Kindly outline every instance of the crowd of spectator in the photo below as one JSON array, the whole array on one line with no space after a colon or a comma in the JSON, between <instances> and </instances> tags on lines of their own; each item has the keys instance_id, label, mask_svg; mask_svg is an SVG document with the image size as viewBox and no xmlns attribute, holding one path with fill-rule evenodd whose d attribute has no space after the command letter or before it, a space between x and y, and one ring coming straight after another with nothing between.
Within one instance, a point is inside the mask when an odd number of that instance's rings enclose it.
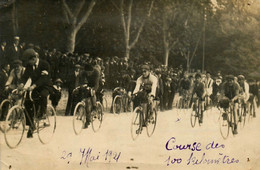
<instances>
[{"instance_id":1,"label":"crowd of spectator","mask_svg":"<svg viewBox=\"0 0 260 170\"><path fill-rule=\"evenodd\" d=\"M106 57L102 56L98 57L94 57L87 53L80 54L76 53L63 53L55 49L41 49L40 46L32 44L20 43L20 37L14 37L14 43L8 45L5 41L1 42L0 55L1 70L0 79L1 86L0 91L1 95L4 91L5 83L8 78L9 72L14 66L14 61L20 60L25 67L28 59L23 54L26 49L33 49L38 53L40 58L47 61L50 64L51 76L53 82L59 85L58 89L60 90L60 86L67 89L72 90L76 87L74 82L72 86L70 73L75 72L75 70L85 69L85 65L91 64L99 70L101 74L100 87L100 91L103 89L112 90L117 87L122 87L130 92L134 90L136 80L141 74L141 65L145 63L150 66L153 74L157 76L158 79L157 98L160 102L160 111L172 109L172 104L176 93L180 92L180 88L185 88L185 80L187 80L189 89L193 82L195 73L202 72L199 70L196 71L192 70L189 73L184 71L182 65L176 68L168 67L164 65L155 65L151 62L138 59L134 59L134 60L122 57L112 56L114 57ZM215 95L218 91L219 85L222 81L222 76L219 71L212 79L213 95ZM206 76L211 76L210 73L203 72L202 75ZM11 67L8 69L8 64ZM2 95L1 100L4 99Z\"/></svg>"}]
</instances>

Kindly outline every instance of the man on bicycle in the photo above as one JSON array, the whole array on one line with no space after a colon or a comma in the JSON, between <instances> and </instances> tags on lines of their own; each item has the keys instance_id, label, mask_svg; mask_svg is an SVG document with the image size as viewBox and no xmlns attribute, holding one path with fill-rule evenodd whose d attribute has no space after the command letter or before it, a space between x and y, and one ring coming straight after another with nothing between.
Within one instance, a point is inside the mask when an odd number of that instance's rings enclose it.
<instances>
[{"instance_id":1,"label":"man on bicycle","mask_svg":"<svg viewBox=\"0 0 260 170\"><path fill-rule=\"evenodd\" d=\"M239 96L239 84L234 81L234 77L233 75L230 75L226 76L226 82L224 82L222 88L221 92L221 96L220 103L224 103L228 100L229 103L230 101L234 104L233 107L233 113L235 125L234 126L234 134L237 134L237 126L236 122L237 118L238 100Z\"/></svg>"},{"instance_id":2,"label":"man on bicycle","mask_svg":"<svg viewBox=\"0 0 260 170\"><path fill-rule=\"evenodd\" d=\"M151 114L152 116L153 106L153 99L155 98L158 81L156 77L152 74L151 73L150 68L148 65L144 65L141 67L142 73L142 75L137 79L135 88L133 92L133 95L137 96L134 99L134 109L142 102L145 100L147 101L147 99L145 99L143 94L138 95L138 94L142 89L144 93L144 94L148 94L148 102L150 111L150 115L145 115L149 118Z\"/></svg>"},{"instance_id":3,"label":"man on bicycle","mask_svg":"<svg viewBox=\"0 0 260 170\"><path fill-rule=\"evenodd\" d=\"M12 69L9 76L7 81L5 85L5 88L7 91L16 89L19 85L21 82L22 77L25 71L25 67L22 66L22 61L20 60L15 60L13 63L14 69Z\"/></svg>"},{"instance_id":4,"label":"man on bicycle","mask_svg":"<svg viewBox=\"0 0 260 170\"><path fill-rule=\"evenodd\" d=\"M80 84L86 84L88 85L86 86L91 88L90 91L87 92L86 96L82 96L85 98L91 97L92 111L97 111L97 107L96 102L97 102L96 91L98 90L100 81L101 75L100 71L91 64L89 63L85 65L85 69L83 72ZM90 114L87 114L86 119L85 127L83 128L87 128L90 123ZM87 107L86 108L87 110Z\"/></svg>"},{"instance_id":5,"label":"man on bicycle","mask_svg":"<svg viewBox=\"0 0 260 170\"><path fill-rule=\"evenodd\" d=\"M39 107L40 107L40 111L37 116L40 120L43 117L46 111L47 105L47 96L49 95L49 91L52 84L51 79L49 74L50 72L50 67L49 63L43 60L39 59L39 54L32 49L26 49L24 53L24 58L28 58L28 64L25 69L24 75L22 76L22 80L20 86L23 87L25 83L30 77L32 84L28 90L32 91L32 95L36 97L38 99L36 100L35 101L36 110L37 112ZM32 103L30 101L26 100L25 105L27 112L28 110L28 115L32 121L33 122L34 115L32 107ZM29 124L29 130L27 134L27 138L32 138L33 136L33 126L27 118L26 123L28 126Z\"/></svg>"},{"instance_id":6,"label":"man on bicycle","mask_svg":"<svg viewBox=\"0 0 260 170\"><path fill-rule=\"evenodd\" d=\"M202 81L202 77L200 73L197 73L195 76L194 89L193 87L191 102L193 99L195 93L196 95L201 103L201 116L199 120L199 123L203 123L203 117L204 107L205 97L206 93L204 83Z\"/></svg>"},{"instance_id":7,"label":"man on bicycle","mask_svg":"<svg viewBox=\"0 0 260 170\"><path fill-rule=\"evenodd\" d=\"M187 77L189 77L187 71L186 73L185 71L184 76L180 81L179 88L180 88L179 90L180 96L183 96L183 98L189 97L188 96L191 85L191 82L189 78Z\"/></svg>"},{"instance_id":8,"label":"man on bicycle","mask_svg":"<svg viewBox=\"0 0 260 170\"><path fill-rule=\"evenodd\" d=\"M249 79L248 81L249 85L249 89L250 95L248 102L252 105L253 113L253 117L256 117L256 107L257 109L256 99L258 95L258 91L257 82L252 79Z\"/></svg>"}]
</instances>

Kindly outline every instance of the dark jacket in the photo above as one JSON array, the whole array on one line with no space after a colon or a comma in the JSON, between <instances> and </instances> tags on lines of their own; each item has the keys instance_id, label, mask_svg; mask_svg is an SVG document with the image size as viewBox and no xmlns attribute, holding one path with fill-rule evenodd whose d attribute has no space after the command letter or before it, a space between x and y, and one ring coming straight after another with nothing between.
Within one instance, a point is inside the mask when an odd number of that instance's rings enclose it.
<instances>
[{"instance_id":1,"label":"dark jacket","mask_svg":"<svg viewBox=\"0 0 260 170\"><path fill-rule=\"evenodd\" d=\"M29 77L32 79L32 84L34 84L37 86L35 87L52 86L52 83L50 77L50 66L47 62L43 60L39 60L39 63L37 68L33 69L33 66L32 66L28 64L26 67L24 74L22 78L22 82L25 84ZM48 73L48 75L44 75L43 72L47 71Z\"/></svg>"}]
</instances>

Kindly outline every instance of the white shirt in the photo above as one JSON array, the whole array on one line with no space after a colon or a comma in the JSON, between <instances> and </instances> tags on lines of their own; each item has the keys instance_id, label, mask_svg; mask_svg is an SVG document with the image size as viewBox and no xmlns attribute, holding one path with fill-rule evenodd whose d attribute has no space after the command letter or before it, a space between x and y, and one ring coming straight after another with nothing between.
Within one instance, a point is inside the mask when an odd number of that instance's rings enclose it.
<instances>
[{"instance_id":1,"label":"white shirt","mask_svg":"<svg viewBox=\"0 0 260 170\"><path fill-rule=\"evenodd\" d=\"M147 83L152 84L151 91L151 95L155 96L156 92L156 89L158 84L158 80L155 76L150 73L148 77L148 80L146 79L142 76L139 77L136 82L136 86L133 92L133 94L135 94L139 92L140 88L143 83Z\"/></svg>"}]
</instances>

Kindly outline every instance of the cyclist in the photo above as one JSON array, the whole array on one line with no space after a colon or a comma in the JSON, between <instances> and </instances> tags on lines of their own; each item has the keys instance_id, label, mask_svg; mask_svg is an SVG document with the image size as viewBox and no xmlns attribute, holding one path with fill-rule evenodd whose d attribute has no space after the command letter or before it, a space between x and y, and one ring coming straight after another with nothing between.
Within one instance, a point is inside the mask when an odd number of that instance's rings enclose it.
<instances>
[{"instance_id":1,"label":"cyclist","mask_svg":"<svg viewBox=\"0 0 260 170\"><path fill-rule=\"evenodd\" d=\"M133 92L133 95L136 96L133 101L134 103L134 109L139 105L140 105L141 102L146 101L148 102L150 111L150 115L145 115L149 117L152 115L153 105L153 100L155 97L158 81L156 77L152 74L151 73L149 65L144 65L141 67L142 73L142 75L137 79L135 88ZM148 92L148 101L144 96L144 94L147 94ZM141 91L139 90L144 90L141 92L142 94L138 93ZM146 111L143 113L147 113Z\"/></svg>"},{"instance_id":2,"label":"cyclist","mask_svg":"<svg viewBox=\"0 0 260 170\"><path fill-rule=\"evenodd\" d=\"M212 99L215 106L217 104L219 100L219 96L221 91L222 80L222 76L218 76L215 80L213 84L213 88Z\"/></svg>"},{"instance_id":3,"label":"cyclist","mask_svg":"<svg viewBox=\"0 0 260 170\"><path fill-rule=\"evenodd\" d=\"M234 77L233 75L230 75L226 76L226 81L223 83L221 92L221 96L220 103L226 103L228 101L229 104L230 100L233 104L234 102L233 111L234 111L233 113L235 125L234 126L234 134L237 134L237 124L236 124L238 104L239 92L239 88L240 90L239 84L234 81Z\"/></svg>"},{"instance_id":4,"label":"cyclist","mask_svg":"<svg viewBox=\"0 0 260 170\"><path fill-rule=\"evenodd\" d=\"M246 104L246 110L244 111L247 111L243 113L246 114L246 112L250 109L248 108L249 104L248 101L250 96L249 91L249 85L246 81L244 76L243 75L239 75L238 78L238 82L240 86L240 94L242 98L242 102L245 106ZM241 117L240 120L241 122Z\"/></svg>"},{"instance_id":5,"label":"cyclist","mask_svg":"<svg viewBox=\"0 0 260 170\"><path fill-rule=\"evenodd\" d=\"M246 104L249 98L249 86L245 79L246 78L242 75L239 75L238 78L238 82L240 86L240 93L243 99L243 102Z\"/></svg>"},{"instance_id":6,"label":"cyclist","mask_svg":"<svg viewBox=\"0 0 260 170\"><path fill-rule=\"evenodd\" d=\"M255 81L252 79L250 79L249 81L248 79L249 87L250 96L248 101L251 103L253 108L252 107L253 111L253 117L256 117L256 109L257 105L256 103L256 99L258 95L258 89L256 81Z\"/></svg>"},{"instance_id":7,"label":"cyclist","mask_svg":"<svg viewBox=\"0 0 260 170\"><path fill-rule=\"evenodd\" d=\"M180 80L179 89L180 87L179 91L179 95L183 97L183 99L189 101L189 98L188 97L190 93L191 85L191 79L190 81L189 76L187 72L185 72L184 75L184 77Z\"/></svg>"},{"instance_id":8,"label":"cyclist","mask_svg":"<svg viewBox=\"0 0 260 170\"><path fill-rule=\"evenodd\" d=\"M202 108L201 109L201 116L199 120L199 123L203 123L203 119L204 105L205 98L206 92L204 84L202 81L202 75L200 73L196 73L195 78L194 87L192 93L191 102L193 99L195 93L196 95L201 103Z\"/></svg>"},{"instance_id":9,"label":"cyclist","mask_svg":"<svg viewBox=\"0 0 260 170\"><path fill-rule=\"evenodd\" d=\"M206 93L207 100L205 101L207 102L206 105L207 107L209 104L209 99L211 96L213 92L213 82L214 82L212 78L211 77L210 73L208 72L207 72L205 81Z\"/></svg>"},{"instance_id":10,"label":"cyclist","mask_svg":"<svg viewBox=\"0 0 260 170\"><path fill-rule=\"evenodd\" d=\"M188 93L190 89L191 83L189 78L187 77L189 77L187 71L186 73L185 71L184 76L180 81L180 85L179 83L180 90L179 91L181 96L186 96Z\"/></svg>"},{"instance_id":11,"label":"cyclist","mask_svg":"<svg viewBox=\"0 0 260 170\"><path fill-rule=\"evenodd\" d=\"M95 67L91 64L89 63L85 65L85 68L83 72L80 84L86 84L91 88L90 91L87 92L85 96L82 97L86 98L91 97L92 111L96 111L97 110L96 103L97 102L96 91L98 90L100 81L101 75L100 71ZM90 123L90 114L87 114L86 118L86 122L84 128L87 128ZM87 107L86 108L87 110Z\"/></svg>"},{"instance_id":12,"label":"cyclist","mask_svg":"<svg viewBox=\"0 0 260 170\"><path fill-rule=\"evenodd\" d=\"M12 90L17 88L21 82L21 79L25 71L25 67L22 66L22 61L20 60L15 60L13 63L14 69L12 69L9 76L7 81L5 85L5 88L8 92L8 90Z\"/></svg>"},{"instance_id":13,"label":"cyclist","mask_svg":"<svg viewBox=\"0 0 260 170\"><path fill-rule=\"evenodd\" d=\"M25 83L30 77L32 84L29 88L30 91L32 91L32 95L36 95L39 99L35 101L36 111L40 106L40 113L36 116L40 118L43 117L47 107L47 98L51 89L52 84L49 73L50 71L50 67L49 63L43 60L39 59L39 54L32 49L26 49L23 54L25 58L28 58L28 64L25 69L25 71L22 77L20 86L23 87ZM26 108L28 112L28 116L31 118L32 122L34 117L33 113L32 104L30 101L26 100L25 105ZM27 138L32 138L33 136L33 125L30 124L29 120L26 120L27 125L29 125L29 130L27 134Z\"/></svg>"}]
</instances>

